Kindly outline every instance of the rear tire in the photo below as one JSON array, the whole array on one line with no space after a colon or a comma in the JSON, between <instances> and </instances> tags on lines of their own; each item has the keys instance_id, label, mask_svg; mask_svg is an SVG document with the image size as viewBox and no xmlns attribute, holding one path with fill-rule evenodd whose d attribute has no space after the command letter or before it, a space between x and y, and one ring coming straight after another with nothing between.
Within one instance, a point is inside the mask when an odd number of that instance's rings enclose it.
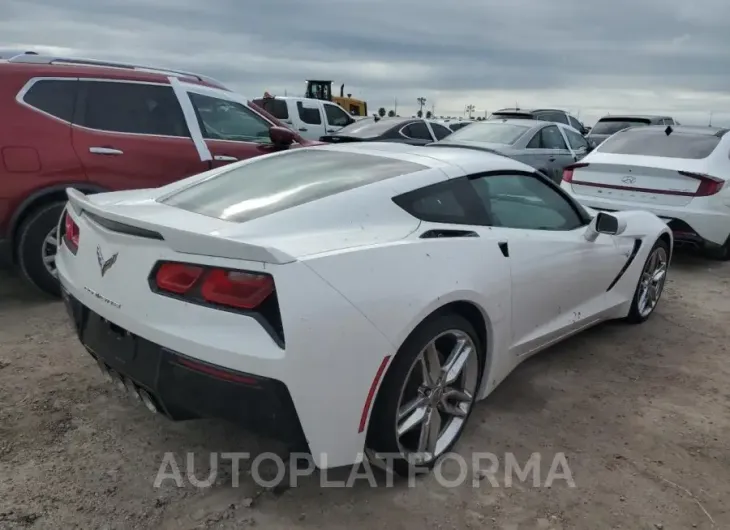
<instances>
[{"instance_id":1,"label":"rear tire","mask_svg":"<svg viewBox=\"0 0 730 530\"><path fill-rule=\"evenodd\" d=\"M45 293L54 297L60 297L60 285L55 272L55 255L58 245L56 230L66 202L55 202L40 207L29 214L19 229L17 251L18 267L23 277L31 284Z\"/></svg>"},{"instance_id":2,"label":"rear tire","mask_svg":"<svg viewBox=\"0 0 730 530\"><path fill-rule=\"evenodd\" d=\"M629 323L636 324L646 321L653 313L660 299L666 279L666 275L668 271L670 253L668 244L664 240L658 239L652 248L646 260L635 291L629 314L624 320ZM660 281L655 279L663 271Z\"/></svg>"},{"instance_id":3,"label":"rear tire","mask_svg":"<svg viewBox=\"0 0 730 530\"><path fill-rule=\"evenodd\" d=\"M368 429L367 448L377 455L383 455L393 472L401 476L410 476L418 471L427 471L433 468L441 456L447 453L459 439L472 411L481 380L483 365L482 346L472 324L462 316L451 313L442 313L428 318L415 329L398 351L383 381L375 402ZM458 375L446 376L457 372L447 370L449 359L462 359ZM432 443L421 444L424 435ZM428 376L424 371L426 365L432 368ZM438 363L428 363L428 359L438 358ZM406 424L412 425L411 429L405 429ZM398 430L406 432L399 435ZM461 343L462 349L456 349Z\"/></svg>"}]
</instances>

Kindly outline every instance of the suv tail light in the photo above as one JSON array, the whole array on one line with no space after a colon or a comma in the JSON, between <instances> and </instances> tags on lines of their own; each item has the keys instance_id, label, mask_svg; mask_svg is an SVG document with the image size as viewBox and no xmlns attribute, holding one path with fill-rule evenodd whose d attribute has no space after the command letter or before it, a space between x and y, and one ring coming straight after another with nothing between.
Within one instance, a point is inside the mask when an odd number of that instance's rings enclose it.
<instances>
[{"instance_id":1,"label":"suv tail light","mask_svg":"<svg viewBox=\"0 0 730 530\"><path fill-rule=\"evenodd\" d=\"M63 232L62 238L67 247L74 255L77 253L79 244L80 236L79 228L68 212L65 212L63 226L62 228Z\"/></svg>"},{"instance_id":2,"label":"suv tail light","mask_svg":"<svg viewBox=\"0 0 730 530\"><path fill-rule=\"evenodd\" d=\"M726 182L722 179L709 175L684 171L678 171L679 174L688 177L701 181L697 191L692 195L699 197L711 196L719 192L723 187Z\"/></svg>"},{"instance_id":3,"label":"suv tail light","mask_svg":"<svg viewBox=\"0 0 730 530\"><path fill-rule=\"evenodd\" d=\"M576 163L565 167L563 170L563 176L562 181L570 183L573 179L574 169L586 167L590 164L588 163Z\"/></svg>"}]
</instances>

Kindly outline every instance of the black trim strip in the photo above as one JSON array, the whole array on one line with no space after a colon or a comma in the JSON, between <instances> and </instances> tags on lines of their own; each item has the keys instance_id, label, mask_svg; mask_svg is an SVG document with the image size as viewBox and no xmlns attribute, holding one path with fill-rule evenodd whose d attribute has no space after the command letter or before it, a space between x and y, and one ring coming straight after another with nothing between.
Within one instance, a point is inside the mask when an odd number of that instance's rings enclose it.
<instances>
[{"instance_id":1,"label":"black trim strip","mask_svg":"<svg viewBox=\"0 0 730 530\"><path fill-rule=\"evenodd\" d=\"M610 291L618 282L623 276L634 260L640 249L642 243L640 239L636 239L634 242L634 246L632 251L628 259L616 277L611 283L607 289L606 292Z\"/></svg>"},{"instance_id":2,"label":"black trim strip","mask_svg":"<svg viewBox=\"0 0 730 530\"><path fill-rule=\"evenodd\" d=\"M473 231L465 230L443 229L433 229L425 232L419 237L423 239L436 238L449 238L472 237L479 237L478 233Z\"/></svg>"},{"instance_id":3,"label":"black trim strip","mask_svg":"<svg viewBox=\"0 0 730 530\"><path fill-rule=\"evenodd\" d=\"M119 233L142 238L159 240L164 241L163 237L160 233L145 229L121 223L101 217L88 211L83 211L84 215L86 216L97 224L113 232Z\"/></svg>"}]
</instances>

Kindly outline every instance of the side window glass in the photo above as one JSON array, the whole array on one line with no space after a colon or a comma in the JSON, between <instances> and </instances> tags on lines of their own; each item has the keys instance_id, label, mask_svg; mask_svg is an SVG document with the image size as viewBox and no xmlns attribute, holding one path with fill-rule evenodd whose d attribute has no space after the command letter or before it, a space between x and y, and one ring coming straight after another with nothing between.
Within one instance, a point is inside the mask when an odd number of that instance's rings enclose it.
<instances>
[{"instance_id":1,"label":"side window glass","mask_svg":"<svg viewBox=\"0 0 730 530\"><path fill-rule=\"evenodd\" d=\"M199 118L202 134L206 139L269 143L269 130L270 124L240 103L191 92L189 96Z\"/></svg>"},{"instance_id":2,"label":"side window glass","mask_svg":"<svg viewBox=\"0 0 730 530\"><path fill-rule=\"evenodd\" d=\"M450 135L452 131L449 129L436 123L430 123L437 140L440 140Z\"/></svg>"},{"instance_id":3,"label":"side window glass","mask_svg":"<svg viewBox=\"0 0 730 530\"><path fill-rule=\"evenodd\" d=\"M541 131L536 132L533 137L527 145L526 148L531 149L540 149L544 148L542 140L542 129Z\"/></svg>"},{"instance_id":4,"label":"side window glass","mask_svg":"<svg viewBox=\"0 0 730 530\"><path fill-rule=\"evenodd\" d=\"M344 127L348 125L352 122L352 118L343 110L337 106L329 103L324 103L324 107L328 124L335 126Z\"/></svg>"},{"instance_id":5,"label":"side window glass","mask_svg":"<svg viewBox=\"0 0 730 530\"><path fill-rule=\"evenodd\" d=\"M495 175L482 177L471 181L474 190L492 219L492 226L517 229L566 231L582 227L582 220L569 202L555 190L536 176L520 175Z\"/></svg>"},{"instance_id":6,"label":"side window glass","mask_svg":"<svg viewBox=\"0 0 730 530\"><path fill-rule=\"evenodd\" d=\"M184 116L176 96L170 86L102 81L83 81L87 90L84 111L80 121L81 125L94 129L113 132L182 137L190 136Z\"/></svg>"},{"instance_id":7,"label":"side window glass","mask_svg":"<svg viewBox=\"0 0 730 530\"><path fill-rule=\"evenodd\" d=\"M280 120L289 120L287 101L273 98L258 98L253 100L253 103L273 116Z\"/></svg>"},{"instance_id":8,"label":"side window glass","mask_svg":"<svg viewBox=\"0 0 730 530\"><path fill-rule=\"evenodd\" d=\"M457 191L458 181L445 181L401 195L393 199L396 204L415 217L424 221L439 223L456 224L470 224L465 210L458 198ZM462 181L462 185L469 185L467 181Z\"/></svg>"},{"instance_id":9,"label":"side window glass","mask_svg":"<svg viewBox=\"0 0 730 530\"><path fill-rule=\"evenodd\" d=\"M580 149L587 150L588 146L587 140L581 135L573 131L568 129L563 129L566 135L571 148L575 151L582 150Z\"/></svg>"},{"instance_id":10,"label":"side window glass","mask_svg":"<svg viewBox=\"0 0 730 530\"><path fill-rule=\"evenodd\" d=\"M433 140L431 135L429 131L424 122L420 121L411 123L402 129L402 133L407 137L412 139L427 140Z\"/></svg>"},{"instance_id":11,"label":"side window glass","mask_svg":"<svg viewBox=\"0 0 730 530\"><path fill-rule=\"evenodd\" d=\"M322 119L320 110L316 107L305 107L301 101L297 101L297 108L299 117L305 124L316 125L322 124Z\"/></svg>"},{"instance_id":12,"label":"side window glass","mask_svg":"<svg viewBox=\"0 0 730 530\"><path fill-rule=\"evenodd\" d=\"M582 126L578 120L571 116L569 116L569 125L575 129L580 132L581 131L583 127Z\"/></svg>"},{"instance_id":13,"label":"side window glass","mask_svg":"<svg viewBox=\"0 0 730 530\"><path fill-rule=\"evenodd\" d=\"M27 104L41 111L68 122L72 122L76 97L78 82L74 80L62 81L64 80L40 80L35 82L25 94L22 100Z\"/></svg>"},{"instance_id":14,"label":"side window glass","mask_svg":"<svg viewBox=\"0 0 730 530\"><path fill-rule=\"evenodd\" d=\"M567 150L567 146L564 139L557 126L552 125L542 129L541 134L543 147L547 149L554 149Z\"/></svg>"}]
</instances>

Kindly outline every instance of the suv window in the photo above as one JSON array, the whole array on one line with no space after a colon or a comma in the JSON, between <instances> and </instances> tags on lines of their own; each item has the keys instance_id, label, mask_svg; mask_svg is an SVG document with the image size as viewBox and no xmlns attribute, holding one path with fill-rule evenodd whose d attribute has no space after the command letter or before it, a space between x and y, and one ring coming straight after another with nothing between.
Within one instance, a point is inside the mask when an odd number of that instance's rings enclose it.
<instances>
[{"instance_id":1,"label":"suv window","mask_svg":"<svg viewBox=\"0 0 730 530\"><path fill-rule=\"evenodd\" d=\"M588 150L588 142L581 134L577 133L570 129L563 129L563 133L564 132L573 151Z\"/></svg>"},{"instance_id":2,"label":"suv window","mask_svg":"<svg viewBox=\"0 0 730 530\"><path fill-rule=\"evenodd\" d=\"M78 84L75 80L40 80L35 82L25 94L22 101L39 110L71 123L73 116L76 96L76 92Z\"/></svg>"},{"instance_id":3,"label":"suv window","mask_svg":"<svg viewBox=\"0 0 730 530\"><path fill-rule=\"evenodd\" d=\"M622 118L602 118L595 124L590 133L594 134L611 135L619 131L632 127L645 126L650 125L650 120L643 118Z\"/></svg>"},{"instance_id":4,"label":"suv window","mask_svg":"<svg viewBox=\"0 0 730 530\"><path fill-rule=\"evenodd\" d=\"M322 124L322 119L320 110L316 107L304 107L301 101L297 101L297 107L299 118L306 124L314 125L318 125Z\"/></svg>"},{"instance_id":5,"label":"suv window","mask_svg":"<svg viewBox=\"0 0 730 530\"><path fill-rule=\"evenodd\" d=\"M345 127L350 124L353 120L344 110L337 106L329 103L323 103L327 120L327 123L333 126Z\"/></svg>"},{"instance_id":6,"label":"suv window","mask_svg":"<svg viewBox=\"0 0 730 530\"><path fill-rule=\"evenodd\" d=\"M438 183L415 190L393 198L394 202L408 213L421 220L429 222L453 224L471 224L464 208L458 198L458 186L469 186L467 179L456 179Z\"/></svg>"},{"instance_id":7,"label":"suv window","mask_svg":"<svg viewBox=\"0 0 730 530\"><path fill-rule=\"evenodd\" d=\"M198 116L203 136L207 139L270 143L269 132L270 124L240 103L195 93L189 91L189 96Z\"/></svg>"},{"instance_id":8,"label":"suv window","mask_svg":"<svg viewBox=\"0 0 730 530\"><path fill-rule=\"evenodd\" d=\"M583 125L575 118L572 116L568 116L569 121L569 125L575 129L581 133L584 129Z\"/></svg>"},{"instance_id":9,"label":"suv window","mask_svg":"<svg viewBox=\"0 0 730 530\"><path fill-rule=\"evenodd\" d=\"M302 150L296 149L271 157L260 157L247 164L230 169L214 177L198 182L161 200L164 204L208 216L233 222L242 222L271 214L306 203L383 180L427 169L423 165L391 158L365 154L324 150Z\"/></svg>"},{"instance_id":10,"label":"suv window","mask_svg":"<svg viewBox=\"0 0 730 530\"><path fill-rule=\"evenodd\" d=\"M521 174L485 176L471 181L476 193L486 209L492 221L492 226L518 229L567 231L581 227L583 222L580 216L566 199L544 182L539 177Z\"/></svg>"},{"instance_id":11,"label":"suv window","mask_svg":"<svg viewBox=\"0 0 730 530\"><path fill-rule=\"evenodd\" d=\"M182 110L173 89L169 86L122 82L98 81L84 81L82 86L86 89L85 105L78 124L94 129L115 132L165 136L186 137L190 136Z\"/></svg>"},{"instance_id":12,"label":"suv window","mask_svg":"<svg viewBox=\"0 0 730 530\"><path fill-rule=\"evenodd\" d=\"M557 122L569 125L569 123L565 113L557 111L540 111L535 113L536 119L543 121Z\"/></svg>"},{"instance_id":13,"label":"suv window","mask_svg":"<svg viewBox=\"0 0 730 530\"><path fill-rule=\"evenodd\" d=\"M284 100L272 98L258 98L253 100L253 103L273 116L280 120L289 120L288 106L286 101Z\"/></svg>"},{"instance_id":14,"label":"suv window","mask_svg":"<svg viewBox=\"0 0 730 530\"><path fill-rule=\"evenodd\" d=\"M411 123L402 129L402 134L409 138L414 139L425 140L429 140L434 141L429 131L424 122L420 121Z\"/></svg>"},{"instance_id":15,"label":"suv window","mask_svg":"<svg viewBox=\"0 0 730 530\"><path fill-rule=\"evenodd\" d=\"M557 126L553 125L542 128L539 132L537 132L530 142L528 143L527 148L543 149L554 149L567 150L567 146Z\"/></svg>"},{"instance_id":16,"label":"suv window","mask_svg":"<svg viewBox=\"0 0 730 530\"><path fill-rule=\"evenodd\" d=\"M667 136L662 128L650 129L641 127L625 130L610 137L599 146L598 150L603 153L652 156L688 159L702 159L708 157L718 145L721 139L713 134L684 132L675 131Z\"/></svg>"},{"instance_id":17,"label":"suv window","mask_svg":"<svg viewBox=\"0 0 730 530\"><path fill-rule=\"evenodd\" d=\"M431 127L437 140L440 140L450 135L452 131L448 128L436 123L431 123Z\"/></svg>"}]
</instances>

